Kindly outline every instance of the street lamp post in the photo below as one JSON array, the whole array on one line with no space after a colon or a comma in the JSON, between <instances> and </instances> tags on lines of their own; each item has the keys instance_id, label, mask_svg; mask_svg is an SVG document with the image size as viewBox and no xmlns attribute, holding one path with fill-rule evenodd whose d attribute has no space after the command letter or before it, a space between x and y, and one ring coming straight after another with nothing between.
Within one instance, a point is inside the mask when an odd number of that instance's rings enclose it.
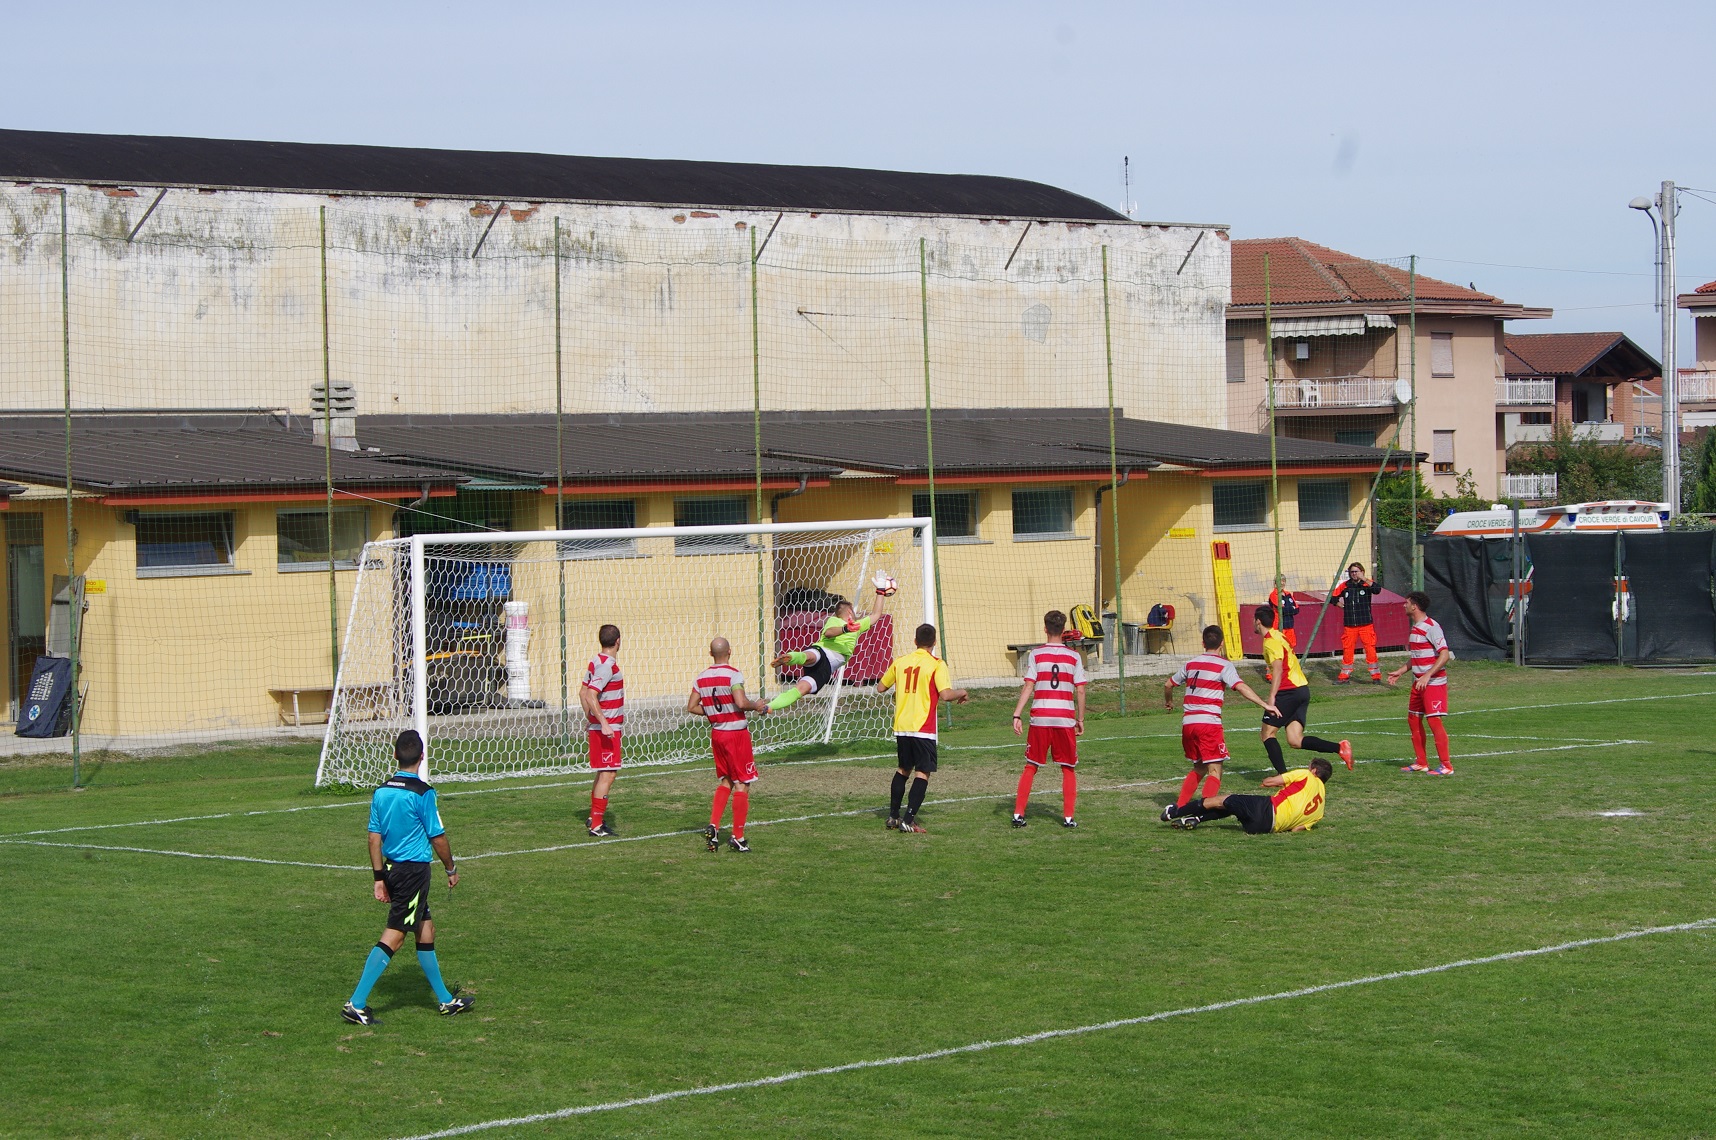
<instances>
[{"instance_id":1,"label":"street lamp post","mask_svg":"<svg viewBox=\"0 0 1716 1140\"><path fill-rule=\"evenodd\" d=\"M1659 194L1654 199L1643 197L1634 198L1629 206L1650 216L1658 242L1658 306L1661 318L1663 499L1668 503L1671 517L1681 512L1681 476L1678 399L1675 246L1675 220L1678 210L1676 185L1671 181L1663 181Z\"/></svg>"}]
</instances>

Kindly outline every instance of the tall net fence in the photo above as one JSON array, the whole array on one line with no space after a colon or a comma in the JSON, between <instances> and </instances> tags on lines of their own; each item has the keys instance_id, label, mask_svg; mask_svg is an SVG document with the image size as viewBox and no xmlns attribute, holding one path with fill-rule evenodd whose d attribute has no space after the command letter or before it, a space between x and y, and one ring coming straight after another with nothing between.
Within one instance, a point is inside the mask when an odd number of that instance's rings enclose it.
<instances>
[{"instance_id":1,"label":"tall net fence","mask_svg":"<svg viewBox=\"0 0 1716 1140\"><path fill-rule=\"evenodd\" d=\"M934 517L939 647L961 683L1008 685L1048 611L1083 609L1096 712L1137 714L1173 660L1199 651L1204 626L1222 626L1233 654L1254 648L1249 611L1283 582L1307 625L1346 560L1370 561L1370 501L1380 472L1401 462L1400 353L1381 331L1318 339L1302 361L1292 339L1235 329L1228 313L1231 242L1211 227L701 210L89 187L0 187L0 481L12 486L5 518L8 709L25 719L38 659L74 659L77 736L113 747L317 729L328 718L341 661L376 651L345 630L378 573L363 554L412 535ZM584 652L603 618L572 590L566 637ZM631 591L674 589L641 559L624 572ZM533 657L533 692L559 685L558 660L544 678ZM504 671L504 632L484 664Z\"/></svg>"}]
</instances>

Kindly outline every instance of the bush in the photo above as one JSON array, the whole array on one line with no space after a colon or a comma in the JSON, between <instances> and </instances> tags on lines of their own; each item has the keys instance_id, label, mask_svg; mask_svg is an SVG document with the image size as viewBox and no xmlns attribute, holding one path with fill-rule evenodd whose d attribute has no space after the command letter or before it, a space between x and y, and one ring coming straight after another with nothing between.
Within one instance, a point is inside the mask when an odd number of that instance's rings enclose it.
<instances>
[{"instance_id":1,"label":"bush","mask_svg":"<svg viewBox=\"0 0 1716 1140\"><path fill-rule=\"evenodd\" d=\"M1518 444L1510 452L1507 465L1510 474L1556 474L1558 481L1558 498L1564 503L1612 499L1640 499L1658 502L1662 496L1662 465L1660 453L1628 444L1605 443L1594 439L1575 439L1568 424L1559 424L1552 439L1543 443Z\"/></svg>"},{"instance_id":2,"label":"bush","mask_svg":"<svg viewBox=\"0 0 1716 1140\"><path fill-rule=\"evenodd\" d=\"M1380 526L1397 530L1415 530L1420 534L1432 533L1440 523L1452 513L1488 509L1494 500L1477 496L1473 472L1469 469L1456 479L1456 494L1436 496L1415 471L1386 475L1378 483L1375 516ZM1414 528L1412 497L1415 477L1417 484L1417 514Z\"/></svg>"}]
</instances>

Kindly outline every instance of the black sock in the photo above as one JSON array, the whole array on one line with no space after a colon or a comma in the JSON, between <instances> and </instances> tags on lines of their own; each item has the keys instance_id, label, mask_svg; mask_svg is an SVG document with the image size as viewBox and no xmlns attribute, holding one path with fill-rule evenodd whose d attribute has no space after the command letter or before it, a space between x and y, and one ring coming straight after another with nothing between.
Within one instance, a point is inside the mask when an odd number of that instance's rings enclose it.
<instances>
[{"instance_id":1,"label":"black sock","mask_svg":"<svg viewBox=\"0 0 1716 1140\"><path fill-rule=\"evenodd\" d=\"M1301 747L1305 749L1320 753L1334 754L1339 752L1339 744L1318 737L1304 736L1301 742Z\"/></svg>"},{"instance_id":2,"label":"black sock","mask_svg":"<svg viewBox=\"0 0 1716 1140\"><path fill-rule=\"evenodd\" d=\"M901 805L908 777L904 773L896 772L891 782L890 805L889 818L894 819L900 818Z\"/></svg>"},{"instance_id":3,"label":"black sock","mask_svg":"<svg viewBox=\"0 0 1716 1140\"><path fill-rule=\"evenodd\" d=\"M927 788L927 780L914 778L911 782L907 811L906 820L914 820L923 802Z\"/></svg>"},{"instance_id":4,"label":"black sock","mask_svg":"<svg viewBox=\"0 0 1716 1140\"><path fill-rule=\"evenodd\" d=\"M1206 821L1231 817L1232 812L1225 807L1215 807L1201 806L1198 814Z\"/></svg>"},{"instance_id":5,"label":"black sock","mask_svg":"<svg viewBox=\"0 0 1716 1140\"><path fill-rule=\"evenodd\" d=\"M1182 816L1200 815L1205 809L1203 798L1199 797L1189 801L1183 806L1174 809L1174 816Z\"/></svg>"},{"instance_id":6,"label":"black sock","mask_svg":"<svg viewBox=\"0 0 1716 1140\"><path fill-rule=\"evenodd\" d=\"M1277 738L1272 737L1264 740L1264 746L1270 761L1277 773L1285 773L1287 769L1280 742Z\"/></svg>"}]
</instances>

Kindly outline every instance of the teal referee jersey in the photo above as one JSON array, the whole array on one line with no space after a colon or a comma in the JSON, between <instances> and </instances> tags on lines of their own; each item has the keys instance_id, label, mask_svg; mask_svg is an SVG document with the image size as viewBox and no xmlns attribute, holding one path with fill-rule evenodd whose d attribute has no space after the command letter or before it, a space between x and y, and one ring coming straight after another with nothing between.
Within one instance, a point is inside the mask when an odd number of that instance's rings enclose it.
<instances>
[{"instance_id":1,"label":"teal referee jersey","mask_svg":"<svg viewBox=\"0 0 1716 1140\"><path fill-rule=\"evenodd\" d=\"M434 789L415 776L405 772L398 772L373 793L368 831L382 836L382 852L389 862L429 862L434 858L430 840L443 834L445 830L440 818Z\"/></svg>"}]
</instances>

